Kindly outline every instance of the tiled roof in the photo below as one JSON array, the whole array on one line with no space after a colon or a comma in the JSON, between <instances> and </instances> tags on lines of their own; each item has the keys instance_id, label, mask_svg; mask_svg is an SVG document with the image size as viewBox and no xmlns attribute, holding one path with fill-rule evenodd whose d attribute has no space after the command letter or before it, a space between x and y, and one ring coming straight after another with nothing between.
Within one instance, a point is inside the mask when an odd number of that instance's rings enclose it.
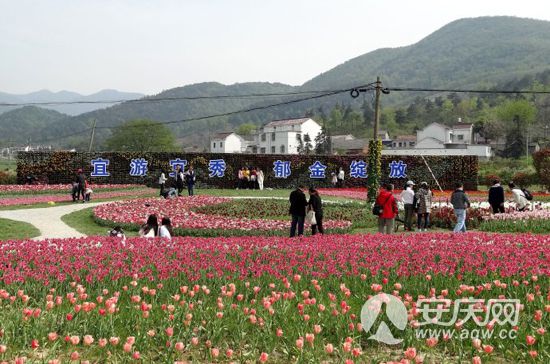
<instances>
[{"instance_id":1,"label":"tiled roof","mask_svg":"<svg viewBox=\"0 0 550 364\"><path fill-rule=\"evenodd\" d=\"M218 133L214 135L213 135L212 139L224 139L228 136L234 133L235 132L220 132L222 133Z\"/></svg>"},{"instance_id":2,"label":"tiled roof","mask_svg":"<svg viewBox=\"0 0 550 364\"><path fill-rule=\"evenodd\" d=\"M396 141L414 141L418 138L414 135L400 135L402 136L398 136L393 140Z\"/></svg>"},{"instance_id":3,"label":"tiled roof","mask_svg":"<svg viewBox=\"0 0 550 364\"><path fill-rule=\"evenodd\" d=\"M272 121L265 125L265 127L274 127L278 126L295 125L300 125L304 123L310 119L311 118L299 118L297 119L292 119L278 120Z\"/></svg>"},{"instance_id":4,"label":"tiled roof","mask_svg":"<svg viewBox=\"0 0 550 364\"><path fill-rule=\"evenodd\" d=\"M462 124L457 124L453 125L453 129L467 129L471 128L473 124L467 123L460 123Z\"/></svg>"}]
</instances>

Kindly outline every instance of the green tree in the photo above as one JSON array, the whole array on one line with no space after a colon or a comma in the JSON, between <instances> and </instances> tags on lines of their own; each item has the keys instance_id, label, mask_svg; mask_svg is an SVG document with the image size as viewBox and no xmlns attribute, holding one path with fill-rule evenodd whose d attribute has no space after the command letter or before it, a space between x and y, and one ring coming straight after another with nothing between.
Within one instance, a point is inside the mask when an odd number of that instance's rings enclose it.
<instances>
[{"instance_id":1,"label":"green tree","mask_svg":"<svg viewBox=\"0 0 550 364\"><path fill-rule=\"evenodd\" d=\"M239 135L247 136L252 134L256 129L256 125L252 123L245 123L238 126L236 134L237 133Z\"/></svg>"},{"instance_id":2,"label":"green tree","mask_svg":"<svg viewBox=\"0 0 550 364\"><path fill-rule=\"evenodd\" d=\"M105 142L105 149L112 151L142 151L146 152L159 151L174 151L178 149L174 136L170 130L165 126L158 122L147 120L133 120L124 123L115 129L110 137Z\"/></svg>"}]
</instances>

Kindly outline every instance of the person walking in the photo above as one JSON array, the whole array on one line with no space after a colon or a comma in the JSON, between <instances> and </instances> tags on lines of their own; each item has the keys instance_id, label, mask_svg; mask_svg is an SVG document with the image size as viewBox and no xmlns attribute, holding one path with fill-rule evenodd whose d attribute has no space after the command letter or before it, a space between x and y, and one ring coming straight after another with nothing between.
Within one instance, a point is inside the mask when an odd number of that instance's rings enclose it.
<instances>
[{"instance_id":1,"label":"person walking","mask_svg":"<svg viewBox=\"0 0 550 364\"><path fill-rule=\"evenodd\" d=\"M185 182L187 186L189 196L193 196L194 194L194 186L196 179L195 171L194 170L192 165L191 164L187 171L185 174Z\"/></svg>"},{"instance_id":2,"label":"person walking","mask_svg":"<svg viewBox=\"0 0 550 364\"><path fill-rule=\"evenodd\" d=\"M319 194L318 190L310 186L309 191L310 198L308 204L308 211L313 211L315 215L315 222L317 223L311 225L312 235L316 235L318 229L320 234L324 234L324 230L322 222L323 218L323 212L322 201Z\"/></svg>"},{"instance_id":3,"label":"person walking","mask_svg":"<svg viewBox=\"0 0 550 364\"><path fill-rule=\"evenodd\" d=\"M340 167L339 170L337 177L337 184L339 188L343 188L344 187L344 183L345 173L342 167Z\"/></svg>"},{"instance_id":4,"label":"person walking","mask_svg":"<svg viewBox=\"0 0 550 364\"><path fill-rule=\"evenodd\" d=\"M526 197L524 192L512 182L508 182L510 183L508 185L512 193L512 202L514 202L516 206L516 210L519 211L524 211L530 206L529 202Z\"/></svg>"},{"instance_id":5,"label":"person walking","mask_svg":"<svg viewBox=\"0 0 550 364\"><path fill-rule=\"evenodd\" d=\"M160 191L159 195L162 196L163 196L165 187L165 182L166 184L167 179L164 172L162 171L161 171L158 182L160 187Z\"/></svg>"},{"instance_id":6,"label":"person walking","mask_svg":"<svg viewBox=\"0 0 550 364\"><path fill-rule=\"evenodd\" d=\"M332 172L331 175L331 181L333 188L336 188L338 183L338 179L337 178L336 173Z\"/></svg>"},{"instance_id":7,"label":"person walking","mask_svg":"<svg viewBox=\"0 0 550 364\"><path fill-rule=\"evenodd\" d=\"M451 194L451 203L453 206L455 215L457 219L457 222L453 230L454 233L462 232L466 232L466 209L470 207L470 202L466 194L463 189L463 185L461 182L457 182L455 191Z\"/></svg>"},{"instance_id":8,"label":"person walking","mask_svg":"<svg viewBox=\"0 0 550 364\"><path fill-rule=\"evenodd\" d=\"M504 208L505 196L504 189L501 185L499 179L493 180L493 184L490 188L488 194L488 201L491 206L493 214L501 213L505 212Z\"/></svg>"},{"instance_id":9,"label":"person walking","mask_svg":"<svg viewBox=\"0 0 550 364\"><path fill-rule=\"evenodd\" d=\"M405 226L405 230L412 231L412 219L414 212L415 193L413 189L414 183L410 180L406 182L405 189L400 193L400 198L404 205L404 210L405 214L404 218Z\"/></svg>"},{"instance_id":10,"label":"person walking","mask_svg":"<svg viewBox=\"0 0 550 364\"><path fill-rule=\"evenodd\" d=\"M262 190L264 189L264 174L262 170L260 169L258 169L257 172L257 180L259 189Z\"/></svg>"},{"instance_id":11,"label":"person walking","mask_svg":"<svg viewBox=\"0 0 550 364\"><path fill-rule=\"evenodd\" d=\"M379 205L381 208L381 213L378 218L378 229L379 233L384 233L384 227L387 234L392 234L394 227L394 220L397 216L398 212L397 202L392 192L394 188L393 184L387 183L384 189L381 190L375 202L375 205Z\"/></svg>"},{"instance_id":12,"label":"person walking","mask_svg":"<svg viewBox=\"0 0 550 364\"><path fill-rule=\"evenodd\" d=\"M292 218L291 223L290 233L290 237L294 237L296 234L296 227L298 230L298 237L303 235L305 215L306 215L306 208L308 204L305 194L305 186L299 185L295 190L290 193L289 199L290 205L289 212Z\"/></svg>"},{"instance_id":13,"label":"person walking","mask_svg":"<svg viewBox=\"0 0 550 364\"><path fill-rule=\"evenodd\" d=\"M416 194L417 224L417 229L420 231L427 231L430 223L430 215L431 211L432 203L433 192L429 188L427 182L421 182L420 188Z\"/></svg>"},{"instance_id":14,"label":"person walking","mask_svg":"<svg viewBox=\"0 0 550 364\"><path fill-rule=\"evenodd\" d=\"M181 196L184 186L184 173L182 167L179 165L178 164L176 171L176 186L178 194L178 197Z\"/></svg>"},{"instance_id":15,"label":"person walking","mask_svg":"<svg viewBox=\"0 0 550 364\"><path fill-rule=\"evenodd\" d=\"M82 169L78 169L77 172L77 176L76 181L78 185L77 198L79 200L81 195L82 197L82 202L85 202L85 196L86 182L86 178L84 174Z\"/></svg>"}]
</instances>

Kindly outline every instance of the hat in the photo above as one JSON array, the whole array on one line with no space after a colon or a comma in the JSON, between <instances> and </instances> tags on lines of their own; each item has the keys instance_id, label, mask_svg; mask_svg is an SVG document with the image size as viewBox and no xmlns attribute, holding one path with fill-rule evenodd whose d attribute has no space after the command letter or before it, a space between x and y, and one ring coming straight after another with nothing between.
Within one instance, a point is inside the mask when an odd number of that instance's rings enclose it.
<instances>
[{"instance_id":1,"label":"hat","mask_svg":"<svg viewBox=\"0 0 550 364\"><path fill-rule=\"evenodd\" d=\"M411 180L410 180L406 182L406 185L412 185L410 186L415 185L413 181Z\"/></svg>"},{"instance_id":2,"label":"hat","mask_svg":"<svg viewBox=\"0 0 550 364\"><path fill-rule=\"evenodd\" d=\"M420 185L423 187L427 187L428 186L427 182L423 181L423 183L422 181Z\"/></svg>"}]
</instances>

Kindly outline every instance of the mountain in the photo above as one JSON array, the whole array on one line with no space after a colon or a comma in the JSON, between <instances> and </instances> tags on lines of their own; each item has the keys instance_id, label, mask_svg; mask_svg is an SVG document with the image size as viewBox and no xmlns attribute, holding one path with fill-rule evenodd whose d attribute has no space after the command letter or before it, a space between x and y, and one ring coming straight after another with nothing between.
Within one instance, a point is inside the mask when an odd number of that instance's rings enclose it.
<instances>
[{"instance_id":1,"label":"mountain","mask_svg":"<svg viewBox=\"0 0 550 364\"><path fill-rule=\"evenodd\" d=\"M347 61L297 87L276 83L241 83L228 86L213 82L196 84L167 90L157 95L145 97L141 100L121 103L102 110L97 110L55 122L54 128L65 130L65 134L81 131L85 133L95 118L98 126L96 140L98 144L110 135L110 129L128 120L137 119L150 119L163 122L185 120L279 103L305 96L220 98L188 100L154 100L168 98L201 97L213 97L219 95L240 95L296 92L345 88L373 82L379 75L385 87L443 88L475 88L486 89L515 83L519 79L527 79L550 68L550 22L512 17L483 17L458 20L448 24L414 44L402 47L378 49ZM210 119L172 123L168 125L185 147L195 145L206 146L210 134L220 131L232 129L244 122L263 123L270 120L303 116L308 112L323 107L326 111L337 103L359 109L362 103L372 101L371 94L353 100L348 93L244 113L238 113ZM382 106L405 106L415 97L434 97L434 93L422 92L412 93L392 91L389 95L382 95Z\"/></svg>"},{"instance_id":2,"label":"mountain","mask_svg":"<svg viewBox=\"0 0 550 364\"><path fill-rule=\"evenodd\" d=\"M17 104L40 103L68 103L75 102L72 104L63 104L59 105L51 104L35 105L43 108L57 111L65 114L76 115L95 110L109 107L114 104L109 101L130 100L137 99L143 97L143 94L136 93L122 92L115 90L106 89L90 95L85 96L75 92L67 91L52 92L48 90L42 90L34 92L28 94L18 95L0 92L0 114L18 108L18 106L2 106L1 103ZM106 103L95 103L98 101L106 101ZM93 103L84 103L80 104L77 102L95 102Z\"/></svg>"},{"instance_id":3,"label":"mountain","mask_svg":"<svg viewBox=\"0 0 550 364\"><path fill-rule=\"evenodd\" d=\"M54 125L62 120L66 120L70 116L55 111L32 106L26 106L21 108L0 114L0 129L2 132L0 135L0 141L6 145L14 145L23 144L34 141L39 142L45 139L44 132L50 137L63 134L65 130L55 128Z\"/></svg>"}]
</instances>

